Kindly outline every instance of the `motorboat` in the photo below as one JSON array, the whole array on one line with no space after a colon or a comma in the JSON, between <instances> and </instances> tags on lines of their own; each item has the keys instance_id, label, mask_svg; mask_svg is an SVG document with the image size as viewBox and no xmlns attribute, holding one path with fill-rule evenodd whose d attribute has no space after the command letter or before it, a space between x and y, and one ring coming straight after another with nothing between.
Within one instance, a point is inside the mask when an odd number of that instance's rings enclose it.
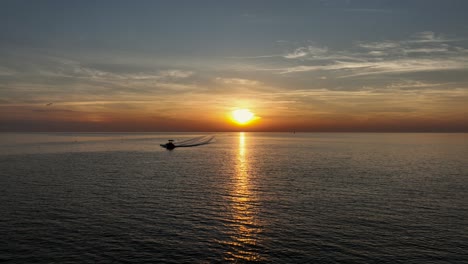
<instances>
[{"instance_id":1,"label":"motorboat","mask_svg":"<svg viewBox=\"0 0 468 264\"><path fill-rule=\"evenodd\" d=\"M193 147L208 144L212 142L213 142L215 136L213 135L210 135L206 136L202 136L194 138L176 141L172 139L168 140L168 142L164 144L160 144L160 146L167 149L168 150L172 150L177 147L177 148L182 147Z\"/></svg>"},{"instance_id":2,"label":"motorboat","mask_svg":"<svg viewBox=\"0 0 468 264\"><path fill-rule=\"evenodd\" d=\"M174 140L171 139L167 141L169 142L165 144L160 144L160 146L165 148L169 150L171 150L175 148L176 147L173 142Z\"/></svg>"}]
</instances>

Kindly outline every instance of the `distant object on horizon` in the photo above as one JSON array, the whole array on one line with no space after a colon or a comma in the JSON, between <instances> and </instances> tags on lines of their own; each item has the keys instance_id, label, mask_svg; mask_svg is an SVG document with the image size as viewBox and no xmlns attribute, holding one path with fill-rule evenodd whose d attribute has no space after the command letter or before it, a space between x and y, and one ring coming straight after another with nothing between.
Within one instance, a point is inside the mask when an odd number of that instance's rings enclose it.
<instances>
[{"instance_id":1,"label":"distant object on horizon","mask_svg":"<svg viewBox=\"0 0 468 264\"><path fill-rule=\"evenodd\" d=\"M177 147L191 147L203 145L208 144L212 142L214 138L214 136L200 136L202 137L198 137L186 140L176 142L172 139L168 140L168 143L162 144L160 144L160 146L167 149L168 150L172 150Z\"/></svg>"},{"instance_id":2,"label":"distant object on horizon","mask_svg":"<svg viewBox=\"0 0 468 264\"><path fill-rule=\"evenodd\" d=\"M51 102L51 103L46 104L46 106L50 106L54 103Z\"/></svg>"}]
</instances>

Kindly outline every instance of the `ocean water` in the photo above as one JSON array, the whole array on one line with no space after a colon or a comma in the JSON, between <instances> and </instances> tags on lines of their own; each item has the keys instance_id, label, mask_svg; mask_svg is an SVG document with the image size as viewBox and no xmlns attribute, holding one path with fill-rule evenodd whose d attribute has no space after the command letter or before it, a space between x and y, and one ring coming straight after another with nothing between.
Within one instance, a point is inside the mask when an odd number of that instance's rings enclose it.
<instances>
[{"instance_id":1,"label":"ocean water","mask_svg":"<svg viewBox=\"0 0 468 264\"><path fill-rule=\"evenodd\" d=\"M179 148L169 151L158 146L170 138L183 139L199 136L199 133L148 133L144 134L66 133L39 133L11 134L3 133L0 137L0 261L8 263L217 263L221 262L310 263L468 263L468 134L260 133L217 133L215 143L191 148Z\"/></svg>"}]
</instances>

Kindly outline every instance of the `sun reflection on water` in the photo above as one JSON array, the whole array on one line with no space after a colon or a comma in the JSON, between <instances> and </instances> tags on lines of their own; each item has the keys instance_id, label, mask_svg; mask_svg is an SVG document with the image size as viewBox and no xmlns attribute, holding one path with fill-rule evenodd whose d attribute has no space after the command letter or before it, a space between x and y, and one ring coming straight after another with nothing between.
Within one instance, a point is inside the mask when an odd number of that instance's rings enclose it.
<instances>
[{"instance_id":1,"label":"sun reflection on water","mask_svg":"<svg viewBox=\"0 0 468 264\"><path fill-rule=\"evenodd\" d=\"M230 194L231 200L231 226L230 241L226 242L230 247L226 254L225 260L257 261L261 260L258 250L258 235L261 231L261 228L258 224L256 219L257 203L256 197L252 191L251 180L249 173L250 169L250 165L247 156L247 150L246 145L247 137L242 131L239 135L239 146L236 163L236 173L233 179L233 187Z\"/></svg>"}]
</instances>

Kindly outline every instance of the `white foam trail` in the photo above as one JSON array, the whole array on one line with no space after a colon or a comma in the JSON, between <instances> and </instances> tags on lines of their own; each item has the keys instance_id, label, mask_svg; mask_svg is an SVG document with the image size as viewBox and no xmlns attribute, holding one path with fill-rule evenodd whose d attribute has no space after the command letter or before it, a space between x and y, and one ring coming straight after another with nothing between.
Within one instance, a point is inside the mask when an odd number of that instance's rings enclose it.
<instances>
[{"instance_id":1,"label":"white foam trail","mask_svg":"<svg viewBox=\"0 0 468 264\"><path fill-rule=\"evenodd\" d=\"M202 145L211 143L213 140L215 136L211 135L207 135L209 136L203 136L185 140L181 141L177 141L173 142L176 147L190 147Z\"/></svg>"}]
</instances>

